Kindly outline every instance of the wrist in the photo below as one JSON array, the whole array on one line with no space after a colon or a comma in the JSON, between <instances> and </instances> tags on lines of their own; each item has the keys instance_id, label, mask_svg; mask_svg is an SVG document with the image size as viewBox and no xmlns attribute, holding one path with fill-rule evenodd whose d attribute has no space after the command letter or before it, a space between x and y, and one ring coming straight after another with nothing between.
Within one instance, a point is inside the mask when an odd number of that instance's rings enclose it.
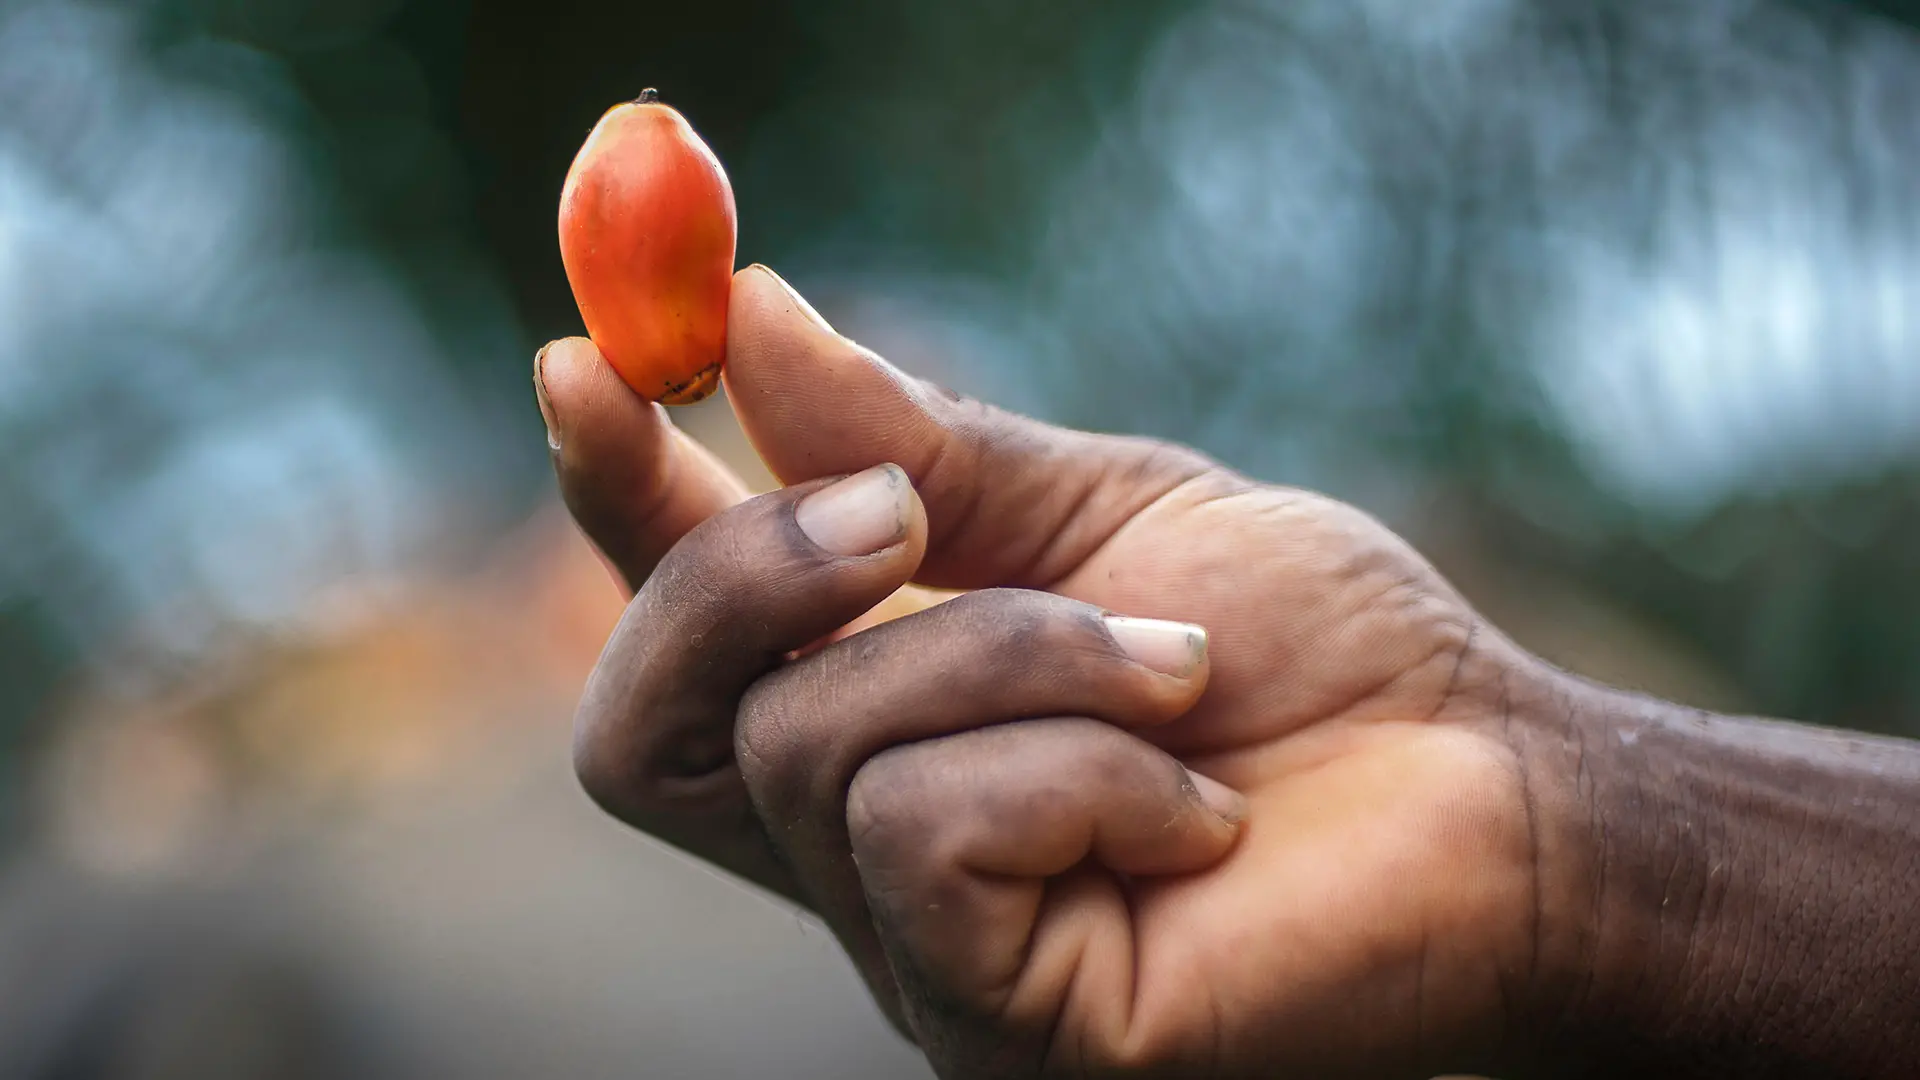
<instances>
[{"instance_id":1,"label":"wrist","mask_svg":"<svg viewBox=\"0 0 1920 1080\"><path fill-rule=\"evenodd\" d=\"M1558 672L1545 672L1514 705L1538 828L1540 920L1532 1056L1547 1075L1609 1075L1636 1068L1654 1075L1903 1076L1920 1046L1920 923L1910 910L1920 875L1920 749L1910 744L1763 721L1719 717L1587 684Z\"/></svg>"}]
</instances>

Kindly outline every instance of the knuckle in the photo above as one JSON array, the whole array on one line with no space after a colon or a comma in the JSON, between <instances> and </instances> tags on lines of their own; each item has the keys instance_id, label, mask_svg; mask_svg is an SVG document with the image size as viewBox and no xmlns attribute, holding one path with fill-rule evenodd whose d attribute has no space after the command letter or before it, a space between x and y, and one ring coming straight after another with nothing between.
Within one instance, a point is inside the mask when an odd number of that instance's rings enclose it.
<instances>
[{"instance_id":1,"label":"knuckle","mask_svg":"<svg viewBox=\"0 0 1920 1080\"><path fill-rule=\"evenodd\" d=\"M1159 707L1166 689L1140 676L1103 625L1101 610L1082 602L1033 590L989 589L959 597L937 609L940 622L925 624L940 643L933 647L948 650L959 660L926 677L943 694L968 696L978 704L1032 715L1034 711L1076 713L1093 707L1123 721Z\"/></svg>"},{"instance_id":2,"label":"knuckle","mask_svg":"<svg viewBox=\"0 0 1920 1080\"><path fill-rule=\"evenodd\" d=\"M1026 601L1027 591L1005 587L990 587L964 593L931 610L943 613L949 618L971 621L999 618L1007 610L1021 607Z\"/></svg>"},{"instance_id":3,"label":"knuckle","mask_svg":"<svg viewBox=\"0 0 1920 1080\"><path fill-rule=\"evenodd\" d=\"M609 667L603 662L590 678L575 712L571 750L573 767L577 780L590 798L604 809L619 816L630 803L638 778L627 753L623 736L632 730L625 720L633 710L625 688L609 676Z\"/></svg>"},{"instance_id":4,"label":"knuckle","mask_svg":"<svg viewBox=\"0 0 1920 1080\"><path fill-rule=\"evenodd\" d=\"M1072 748L1073 772L1078 773L1071 785L1075 790L1106 791L1159 787L1177 789L1186 783L1185 769L1175 758L1135 737L1104 723L1084 718L1069 718L1054 722L1052 731L1059 743Z\"/></svg>"},{"instance_id":5,"label":"knuckle","mask_svg":"<svg viewBox=\"0 0 1920 1080\"><path fill-rule=\"evenodd\" d=\"M809 684L788 671L766 677L752 686L741 700L733 733L734 755L742 778L755 805L768 814L785 818L811 814L815 808L833 805L844 792L845 771L832 766L838 745L844 741L815 719L819 711L818 694Z\"/></svg>"},{"instance_id":6,"label":"knuckle","mask_svg":"<svg viewBox=\"0 0 1920 1080\"><path fill-rule=\"evenodd\" d=\"M1093 629L1097 616L1091 607L1062 597L1040 591L998 588L975 592L944 606L954 607L953 616L965 631L986 642L991 658L1013 666L1031 665L1034 661L1056 658L1100 639Z\"/></svg>"},{"instance_id":7,"label":"knuckle","mask_svg":"<svg viewBox=\"0 0 1920 1080\"><path fill-rule=\"evenodd\" d=\"M1027 603L1002 613L999 620L985 628L989 654L997 666L1016 670L1050 656L1049 647L1060 637L1055 618L1036 604Z\"/></svg>"},{"instance_id":8,"label":"knuckle","mask_svg":"<svg viewBox=\"0 0 1920 1080\"><path fill-rule=\"evenodd\" d=\"M897 865L910 853L923 850L934 823L930 817L929 794L923 771L916 766L913 754L899 751L886 751L869 760L855 774L847 790L846 822L853 853L865 865Z\"/></svg>"},{"instance_id":9,"label":"knuckle","mask_svg":"<svg viewBox=\"0 0 1920 1080\"><path fill-rule=\"evenodd\" d=\"M613 750L607 739L590 726L583 725L577 729L572 749L573 766L576 778L585 792L596 805L617 816L623 816L630 810L634 800L636 784L633 773Z\"/></svg>"},{"instance_id":10,"label":"knuckle","mask_svg":"<svg viewBox=\"0 0 1920 1080\"><path fill-rule=\"evenodd\" d=\"M967 819L971 827L984 837L1015 834L1035 822L1055 822L1074 819L1083 812L1089 796L1089 790L1070 770L1047 780L1032 780L1015 790L981 792Z\"/></svg>"},{"instance_id":11,"label":"knuckle","mask_svg":"<svg viewBox=\"0 0 1920 1080\"><path fill-rule=\"evenodd\" d=\"M690 715L670 704L640 700L616 693L603 694L591 683L575 718L571 755L576 780L595 805L635 825L686 813L700 813L713 796L718 780L734 757L731 733L716 731L697 713Z\"/></svg>"},{"instance_id":12,"label":"knuckle","mask_svg":"<svg viewBox=\"0 0 1920 1080\"><path fill-rule=\"evenodd\" d=\"M734 730L735 755L744 781L754 791L777 786L774 782L783 772L792 750L777 692L777 678L770 677L755 684L743 695L737 712Z\"/></svg>"}]
</instances>

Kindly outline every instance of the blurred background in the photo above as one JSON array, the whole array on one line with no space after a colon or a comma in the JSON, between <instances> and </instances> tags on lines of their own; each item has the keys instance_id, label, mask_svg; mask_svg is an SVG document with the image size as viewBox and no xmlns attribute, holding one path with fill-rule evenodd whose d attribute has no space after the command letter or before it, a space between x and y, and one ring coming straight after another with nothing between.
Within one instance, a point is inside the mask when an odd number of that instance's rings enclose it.
<instances>
[{"instance_id":1,"label":"blurred background","mask_svg":"<svg viewBox=\"0 0 1920 1080\"><path fill-rule=\"evenodd\" d=\"M822 930L602 819L575 790L566 755L571 706L620 601L557 507L528 378L537 344L579 329L553 237L557 194L574 149L605 107L651 85L688 115L730 169L741 209L740 261L773 264L841 328L902 364L985 398L1067 423L1186 440L1259 477L1329 490L1405 530L1514 636L1573 670L1702 705L1920 736L1920 6L1909 0L1188 0L638 4L585 0L0 0L0 1076L33 1078L925 1076L887 1032ZM719 401L688 412L687 424L764 482Z\"/></svg>"}]
</instances>

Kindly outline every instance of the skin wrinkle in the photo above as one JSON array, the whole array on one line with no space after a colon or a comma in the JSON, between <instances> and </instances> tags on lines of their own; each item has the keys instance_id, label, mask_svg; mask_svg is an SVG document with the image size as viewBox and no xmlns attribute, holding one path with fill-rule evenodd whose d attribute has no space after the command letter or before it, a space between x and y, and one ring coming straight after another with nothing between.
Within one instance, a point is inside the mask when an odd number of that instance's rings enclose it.
<instances>
[{"instance_id":1,"label":"skin wrinkle","mask_svg":"<svg viewBox=\"0 0 1920 1080\"><path fill-rule=\"evenodd\" d=\"M1046 910L1046 895L1051 887L1047 882L1039 882L1039 894L1031 905L1035 916L1025 920L1022 935L1014 950L1008 972L998 985L991 985L982 989L988 1012L1003 1016L1013 1003L1031 957L1035 936L1040 924L1039 914ZM1032 880L992 872L969 864L970 860L963 856L955 862L961 872L988 886L1035 885Z\"/></svg>"},{"instance_id":2,"label":"skin wrinkle","mask_svg":"<svg viewBox=\"0 0 1920 1080\"><path fill-rule=\"evenodd\" d=\"M1036 568L1057 564L1065 567L1058 573L1036 575L1051 587L1092 560L1129 523L1172 493L1213 471L1212 463L1202 457L1150 440L1117 439L1104 440L1096 471L1060 520L1074 522L1096 496L1117 491L1139 492L1126 501L1135 505L1112 516L1117 523L1101 537L1074 536L1071 529L1054 530L1034 563ZM1086 549L1079 554L1061 553L1061 545L1071 538L1075 547ZM1127 471L1117 478L1112 471L1123 463Z\"/></svg>"},{"instance_id":3,"label":"skin wrinkle","mask_svg":"<svg viewBox=\"0 0 1920 1080\"><path fill-rule=\"evenodd\" d=\"M1031 562L1033 576L1042 581L1056 580L1071 573L1085 563L1087 556L1075 558L1069 549L1067 554L1062 554L1062 545L1072 542L1073 546L1081 546L1084 540L1074 536L1072 526L1068 525L1050 530ZM1101 493L1106 477L1097 474L1084 480L1079 490L1055 517L1058 521L1070 523L1079 519L1089 504ZM1060 574L1048 573L1045 568L1056 565L1066 567ZM1131 518L1126 514L1114 528L1115 533Z\"/></svg>"},{"instance_id":4,"label":"skin wrinkle","mask_svg":"<svg viewBox=\"0 0 1920 1080\"><path fill-rule=\"evenodd\" d=\"M1062 1052L1061 1029L1064 1025L1071 994L1063 994L1058 997L1051 1015L1047 1018L1038 1044L1040 1063L1044 1071L1057 1063ZM1041 901L1038 909L1043 911L1052 905L1063 878L1058 877L1041 882ZM1088 1057L1085 1046L1086 1030L1084 1023L1079 1030L1076 1042L1078 1052L1075 1064L1082 1075L1086 1075ZM1021 968L1024 973L1033 948L1033 936L1040 920L1036 919L1028 925Z\"/></svg>"},{"instance_id":5,"label":"skin wrinkle","mask_svg":"<svg viewBox=\"0 0 1920 1080\"><path fill-rule=\"evenodd\" d=\"M1682 973L1693 971L1698 947L1703 931L1703 917L1708 908L1707 895L1712 886L1712 870L1702 884L1700 894L1690 906L1692 910L1688 922L1688 926L1685 937L1686 943L1685 952L1681 962ZM1681 991L1684 996L1693 992L1694 988L1683 985ZM1676 867L1680 860L1676 859Z\"/></svg>"},{"instance_id":6,"label":"skin wrinkle","mask_svg":"<svg viewBox=\"0 0 1920 1080\"><path fill-rule=\"evenodd\" d=\"M1106 535L1095 542L1077 564L1043 580L1035 587L1048 591L1057 591L1066 579L1107 553L1107 549L1134 523L1175 501L1190 488L1213 482L1229 484L1229 489L1210 493L1185 508L1189 513L1210 504L1245 494L1255 489L1225 469L1215 466L1176 484L1120 519ZM1237 482L1247 486L1232 486Z\"/></svg>"},{"instance_id":7,"label":"skin wrinkle","mask_svg":"<svg viewBox=\"0 0 1920 1080\"><path fill-rule=\"evenodd\" d=\"M1458 649L1452 671L1435 707L1425 718L1424 723L1432 723L1441 715L1452 701L1460 686L1460 678L1472 651L1480 626L1480 619L1470 615L1465 620L1465 636Z\"/></svg>"},{"instance_id":8,"label":"skin wrinkle","mask_svg":"<svg viewBox=\"0 0 1920 1080\"><path fill-rule=\"evenodd\" d=\"M1748 928L1756 925L1758 920L1743 921L1737 943L1740 960L1738 975L1734 983L1733 996L1736 1006L1750 1004L1757 995L1760 982L1763 976L1759 967L1760 953L1750 935L1754 931Z\"/></svg>"},{"instance_id":9,"label":"skin wrinkle","mask_svg":"<svg viewBox=\"0 0 1920 1080\"><path fill-rule=\"evenodd\" d=\"M932 424L950 435L934 443L933 456L922 472L922 483L930 490L960 491L963 502L938 530L931 550L943 550L975 528L988 491L984 486L965 482L965 477L983 474L1002 474L1014 477L1016 485L1029 483L1035 470L1025 459L1035 456L1060 458L1051 436L1027 431L1025 421L970 397L928 400L928 395L916 391L923 385L917 379L908 394ZM1040 546L1017 561L1021 572L1010 583L1022 584L1031 579L1047 580L1044 561L1053 544L1072 531L1073 516L1056 512L1048 515L1052 523L1033 530L1041 536ZM1081 498L1091 497L1097 484L1094 479L1088 477ZM950 482L949 472L957 467L962 480ZM1045 455L1031 452L1044 447Z\"/></svg>"},{"instance_id":10,"label":"skin wrinkle","mask_svg":"<svg viewBox=\"0 0 1920 1080\"><path fill-rule=\"evenodd\" d=\"M938 523L930 522L933 527L929 540L929 550L944 550L952 545L954 537L965 535L973 529L986 494L979 486L962 484L957 488L962 494L962 502ZM931 457L924 465L915 480L915 486L924 490L940 490L943 486L941 480L953 454L964 446L972 450L977 458L978 451L969 440L954 438L934 442Z\"/></svg>"},{"instance_id":11,"label":"skin wrinkle","mask_svg":"<svg viewBox=\"0 0 1920 1080\"><path fill-rule=\"evenodd\" d=\"M1351 719L1352 715L1366 705L1390 694L1394 687L1420 674L1435 660L1443 657L1447 649L1444 645L1437 648L1423 659L1372 685L1338 699L1338 704L1328 708L1324 717L1316 722L1316 726L1329 730Z\"/></svg>"},{"instance_id":12,"label":"skin wrinkle","mask_svg":"<svg viewBox=\"0 0 1920 1080\"><path fill-rule=\"evenodd\" d=\"M1121 1019L1122 1045L1133 1042L1139 1035L1136 1027L1141 1008L1141 968L1144 950L1140 946L1137 933L1139 907L1133 891L1126 882L1116 878L1113 883L1127 915L1125 922L1127 940L1125 945L1128 955L1128 968L1130 984L1120 997L1126 1002L1124 1015ZM1197 790L1191 795L1197 803Z\"/></svg>"},{"instance_id":13,"label":"skin wrinkle","mask_svg":"<svg viewBox=\"0 0 1920 1080\"><path fill-rule=\"evenodd\" d=\"M1513 708L1510 674L1503 666L1499 674L1500 693L1497 709L1504 742L1514 759L1519 778L1522 802L1525 813L1529 874L1529 947L1527 972L1522 984L1526 995L1531 997L1539 993L1540 962L1543 950L1543 889L1537 799L1528 755L1519 750L1512 734ZM1507 993L1503 978L1501 982L1503 999ZM1511 1006L1502 1011L1511 1015Z\"/></svg>"},{"instance_id":14,"label":"skin wrinkle","mask_svg":"<svg viewBox=\"0 0 1920 1080\"><path fill-rule=\"evenodd\" d=\"M1111 515L1112 526L1092 534L1067 528L1054 530L1044 543L1035 563L1034 576L1049 590L1090 562L1134 520L1168 496L1204 474L1204 470L1192 475L1171 475L1154 484L1144 486L1140 494L1128 500L1129 506ZM1064 520L1072 521L1099 495L1110 493L1116 486L1109 475L1114 463L1109 459L1102 462L1096 476L1089 479L1070 507ZM1144 455L1133 467L1144 470L1153 463ZM1062 550L1070 542L1074 550Z\"/></svg>"},{"instance_id":15,"label":"skin wrinkle","mask_svg":"<svg viewBox=\"0 0 1920 1080\"><path fill-rule=\"evenodd\" d=\"M1592 942L1597 949L1606 943L1608 930L1605 899L1607 892L1608 856L1611 846L1608 842L1608 828L1596 799L1591 804L1590 827L1599 855L1591 887ZM1597 781L1592 770L1592 761L1583 726L1577 724L1572 728L1577 749L1580 774L1585 776L1589 790L1597 790ZM1595 962L1586 965L1583 989L1579 999L1582 1004L1593 997L1598 957L1593 957Z\"/></svg>"},{"instance_id":16,"label":"skin wrinkle","mask_svg":"<svg viewBox=\"0 0 1920 1080\"><path fill-rule=\"evenodd\" d=\"M696 776L678 776L664 775L655 778L650 786L661 793L660 812L677 812L699 808L693 804L708 802L729 806L741 803L736 788L740 779L740 769L737 761L730 756L728 761L707 773Z\"/></svg>"},{"instance_id":17,"label":"skin wrinkle","mask_svg":"<svg viewBox=\"0 0 1920 1080\"><path fill-rule=\"evenodd\" d=\"M1074 973L1068 977L1066 991L1060 995L1064 1013L1064 1004L1085 996L1081 986L1088 968L1085 958L1091 944L1091 935L1083 928L1078 931L1075 943L1073 962L1068 967ZM1084 1021L1076 1028L1074 1061L1076 1073L1083 1077L1092 1077L1093 1054L1088 1045L1088 1040L1091 1033L1091 1025Z\"/></svg>"},{"instance_id":18,"label":"skin wrinkle","mask_svg":"<svg viewBox=\"0 0 1920 1080\"><path fill-rule=\"evenodd\" d=\"M1553 760L1569 762L1560 775L1569 776L1574 794L1589 807L1594 785L1592 762L1578 713L1581 705L1566 693L1567 685L1554 681L1546 682L1542 713L1529 708L1529 702L1540 699L1516 699L1515 669L1504 665L1499 670L1498 712L1509 744L1515 748L1528 833L1530 866L1530 952L1527 984L1530 1010L1536 1018L1530 1034L1536 1040L1522 1052L1541 1053L1571 1036L1594 1003L1594 968L1604 936L1603 892L1596 866L1578 885L1588 890L1588 917L1574 922L1570 941L1572 964L1546 969L1564 971L1574 978L1544 981L1543 963L1548 963L1547 850L1543 838L1552 819L1543 812L1547 791L1535 766L1535 744ZM1565 823L1575 827L1573 851L1583 850L1577 839L1597 840L1603 827L1596 810L1582 826L1578 819ZM1523 748L1511 736L1518 718L1528 746ZM1549 723L1536 728L1526 720L1546 717ZM1550 988L1551 996L1541 1009L1538 995ZM1522 690L1539 689L1538 683L1526 683ZM1564 889L1555 878L1556 891Z\"/></svg>"},{"instance_id":19,"label":"skin wrinkle","mask_svg":"<svg viewBox=\"0 0 1920 1080\"><path fill-rule=\"evenodd\" d=\"M1652 802L1648 792L1649 772L1660 767L1658 762L1644 762L1648 767L1626 769L1634 812L1628 819L1643 834L1631 849L1646 851L1657 867L1662 851L1675 858L1679 847L1671 843L1662 844L1662 834L1675 830L1675 823L1665 816L1645 812ZM1657 961L1635 965L1633 987L1627 996L1627 1000L1655 999L1672 991L1660 984L1663 974ZM1610 714L1603 713L1600 746L1611 747L1618 745L1619 727ZM1667 920L1663 896L1661 906L1654 909L1654 960L1659 958L1660 935Z\"/></svg>"},{"instance_id":20,"label":"skin wrinkle","mask_svg":"<svg viewBox=\"0 0 1920 1080\"><path fill-rule=\"evenodd\" d=\"M1789 819L1784 823L1791 838L1784 844L1787 866L1782 875L1787 880L1801 880L1804 876L1805 849L1810 845L1820 841L1814 834L1814 818L1813 811L1803 796L1788 804L1783 813ZM1763 978L1756 1010L1761 1024L1782 1011L1776 999L1783 988L1777 980L1769 987ZM1801 926L1807 921L1804 894L1795 893L1782 898L1782 904L1791 910L1784 921ZM1797 952L1802 963L1812 963L1818 973L1826 968L1819 959L1806 955L1802 942L1789 939L1777 946L1784 951ZM1816 992L1820 984L1815 982Z\"/></svg>"}]
</instances>

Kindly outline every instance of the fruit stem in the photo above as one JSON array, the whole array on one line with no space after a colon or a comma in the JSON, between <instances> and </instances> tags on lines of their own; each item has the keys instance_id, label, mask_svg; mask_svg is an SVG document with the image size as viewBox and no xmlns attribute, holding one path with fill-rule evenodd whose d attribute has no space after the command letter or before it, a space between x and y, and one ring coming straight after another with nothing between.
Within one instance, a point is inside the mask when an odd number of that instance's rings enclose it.
<instances>
[{"instance_id":1,"label":"fruit stem","mask_svg":"<svg viewBox=\"0 0 1920 1080\"><path fill-rule=\"evenodd\" d=\"M642 90L638 96L634 99L633 104L640 104L657 103L659 100L659 95L657 90L653 88L647 88Z\"/></svg>"}]
</instances>

